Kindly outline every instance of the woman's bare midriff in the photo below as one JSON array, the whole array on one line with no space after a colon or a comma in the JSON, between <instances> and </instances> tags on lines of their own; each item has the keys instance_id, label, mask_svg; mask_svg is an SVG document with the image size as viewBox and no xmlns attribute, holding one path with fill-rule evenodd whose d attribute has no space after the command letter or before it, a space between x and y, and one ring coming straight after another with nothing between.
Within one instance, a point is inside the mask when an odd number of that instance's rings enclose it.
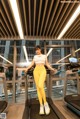
<instances>
[{"instance_id":1,"label":"woman's bare midriff","mask_svg":"<svg viewBox=\"0 0 80 119\"><path fill-rule=\"evenodd\" d=\"M36 64L36 66L44 66L44 64L42 63L38 63L40 64Z\"/></svg>"}]
</instances>

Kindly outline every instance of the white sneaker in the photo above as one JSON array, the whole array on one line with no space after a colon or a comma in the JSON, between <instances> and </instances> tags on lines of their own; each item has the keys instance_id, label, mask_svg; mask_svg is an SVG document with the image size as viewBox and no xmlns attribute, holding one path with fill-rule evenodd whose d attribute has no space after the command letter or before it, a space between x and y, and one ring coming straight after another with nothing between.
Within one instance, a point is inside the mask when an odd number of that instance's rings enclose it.
<instances>
[{"instance_id":1,"label":"white sneaker","mask_svg":"<svg viewBox=\"0 0 80 119\"><path fill-rule=\"evenodd\" d=\"M40 106L40 110L39 114L42 115L44 114L44 106L42 105Z\"/></svg>"},{"instance_id":2,"label":"white sneaker","mask_svg":"<svg viewBox=\"0 0 80 119\"><path fill-rule=\"evenodd\" d=\"M44 106L46 115L48 115L50 112L50 108L47 102L46 104L45 102Z\"/></svg>"}]
</instances>

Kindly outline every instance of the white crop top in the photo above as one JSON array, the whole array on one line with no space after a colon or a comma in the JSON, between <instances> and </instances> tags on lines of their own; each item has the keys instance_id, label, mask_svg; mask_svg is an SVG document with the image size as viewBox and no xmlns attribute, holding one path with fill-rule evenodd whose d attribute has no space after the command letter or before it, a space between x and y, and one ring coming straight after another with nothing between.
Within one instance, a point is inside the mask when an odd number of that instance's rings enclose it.
<instances>
[{"instance_id":1,"label":"white crop top","mask_svg":"<svg viewBox=\"0 0 80 119\"><path fill-rule=\"evenodd\" d=\"M33 59L35 63L36 64L43 63L44 65L47 58L46 55L40 54L42 55L35 55Z\"/></svg>"}]
</instances>

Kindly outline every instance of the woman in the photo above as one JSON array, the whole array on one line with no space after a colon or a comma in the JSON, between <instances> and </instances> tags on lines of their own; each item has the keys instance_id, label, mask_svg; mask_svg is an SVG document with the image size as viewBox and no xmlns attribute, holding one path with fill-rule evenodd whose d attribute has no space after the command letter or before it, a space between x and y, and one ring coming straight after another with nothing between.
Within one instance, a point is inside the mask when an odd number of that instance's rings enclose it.
<instances>
[{"instance_id":1,"label":"woman","mask_svg":"<svg viewBox=\"0 0 80 119\"><path fill-rule=\"evenodd\" d=\"M39 114L42 115L44 114L44 109L47 116L50 112L50 110L47 100L46 102L46 97L44 89L44 83L46 79L46 70L44 66L45 65L51 70L55 73L56 73L56 69L55 71L54 68L51 67L48 62L47 59L46 55L44 55L42 54L40 46L38 46L40 45L36 46L35 51L36 51L36 55L35 55L31 64L26 70L26 73L35 63L36 66L33 73L35 82L36 84L37 92L40 105L40 110Z\"/></svg>"}]
</instances>

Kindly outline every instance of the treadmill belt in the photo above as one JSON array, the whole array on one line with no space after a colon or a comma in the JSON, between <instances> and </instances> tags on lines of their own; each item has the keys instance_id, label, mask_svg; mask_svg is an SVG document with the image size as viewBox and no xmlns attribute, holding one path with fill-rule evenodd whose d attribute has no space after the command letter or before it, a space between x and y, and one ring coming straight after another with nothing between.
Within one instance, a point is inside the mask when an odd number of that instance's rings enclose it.
<instances>
[{"instance_id":1,"label":"treadmill belt","mask_svg":"<svg viewBox=\"0 0 80 119\"><path fill-rule=\"evenodd\" d=\"M80 116L80 94L76 95L78 94L73 94L75 95L69 95L65 96L64 100L67 102L67 106L74 112L78 115Z\"/></svg>"},{"instance_id":2,"label":"treadmill belt","mask_svg":"<svg viewBox=\"0 0 80 119\"><path fill-rule=\"evenodd\" d=\"M67 95L64 99L65 101L76 108L76 109L80 110L80 95Z\"/></svg>"},{"instance_id":3,"label":"treadmill belt","mask_svg":"<svg viewBox=\"0 0 80 119\"><path fill-rule=\"evenodd\" d=\"M0 101L0 113L2 113L7 107L8 103L5 101Z\"/></svg>"},{"instance_id":4,"label":"treadmill belt","mask_svg":"<svg viewBox=\"0 0 80 119\"><path fill-rule=\"evenodd\" d=\"M53 108L49 108L51 109L51 111L49 115L43 114L45 115L39 115L39 106L40 108L38 100L34 99L36 100L31 100L30 114L30 119L59 119L56 114L52 109Z\"/></svg>"},{"instance_id":5,"label":"treadmill belt","mask_svg":"<svg viewBox=\"0 0 80 119\"><path fill-rule=\"evenodd\" d=\"M80 100L71 100L73 101L69 103L72 105L79 110L80 110Z\"/></svg>"}]
</instances>

